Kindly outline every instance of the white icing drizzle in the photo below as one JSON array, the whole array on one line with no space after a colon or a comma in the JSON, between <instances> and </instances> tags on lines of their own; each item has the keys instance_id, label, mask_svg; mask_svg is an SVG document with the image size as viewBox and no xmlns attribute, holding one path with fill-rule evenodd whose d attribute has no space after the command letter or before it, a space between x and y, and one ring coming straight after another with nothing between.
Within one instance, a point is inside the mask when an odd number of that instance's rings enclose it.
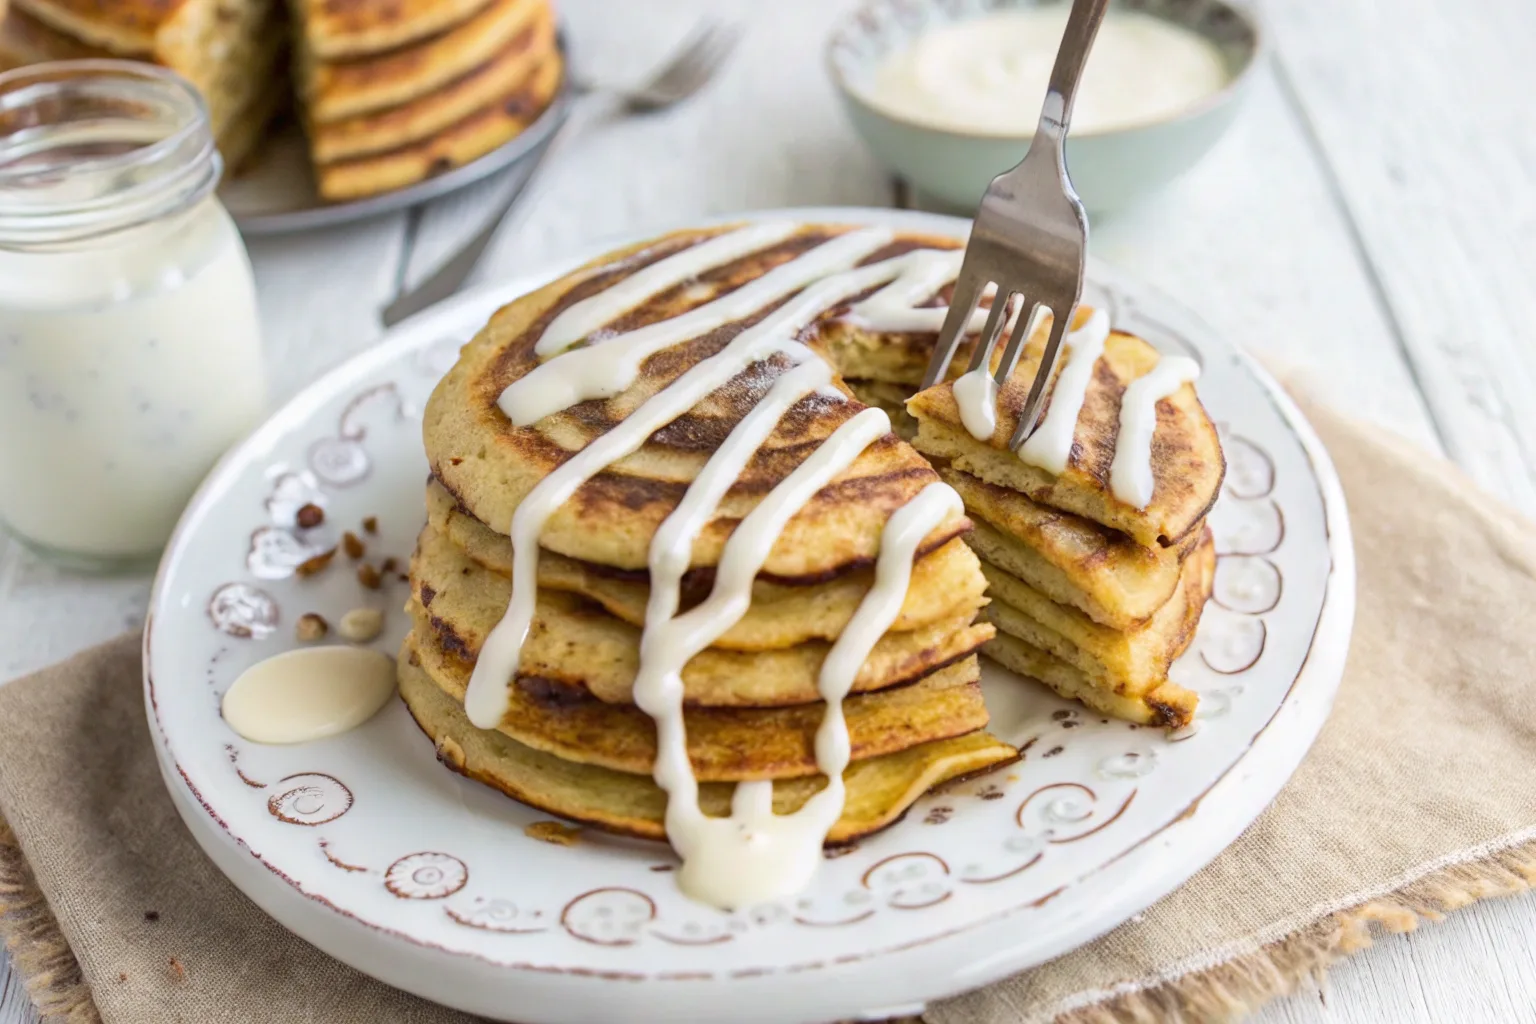
<instances>
[{"instance_id":1,"label":"white icing drizzle","mask_svg":"<svg viewBox=\"0 0 1536 1024\"><path fill-rule=\"evenodd\" d=\"M1145 508L1153 498L1154 484L1151 462L1151 445L1157 422L1157 402L1173 395L1184 385L1198 379L1200 369L1195 360L1184 356L1165 356L1147 373L1131 382L1124 393L1115 451L1111 467L1111 491L1118 500L1137 508Z\"/></svg>"},{"instance_id":2,"label":"white icing drizzle","mask_svg":"<svg viewBox=\"0 0 1536 1024\"><path fill-rule=\"evenodd\" d=\"M946 306L919 308L917 303L931 298L958 276L964 254L963 250L913 250L911 268L897 280L853 305L843 319L873 331L888 333L915 332L938 332L948 311ZM979 332L984 325L990 309L977 305L966 328L967 333ZM997 288L989 283L982 295L994 295Z\"/></svg>"},{"instance_id":3,"label":"white icing drizzle","mask_svg":"<svg viewBox=\"0 0 1536 1024\"><path fill-rule=\"evenodd\" d=\"M687 758L679 680L676 684L677 699L658 714L657 782L668 790L667 832L683 863L677 879L682 890L695 898L727 910L753 905L797 892L805 886L817 868L824 839L842 813L846 797L843 775L852 752L842 704L871 649L894 621L906 596L917 546L943 520L962 511L960 497L944 483L934 483L896 512L883 530L874 584L822 664L817 685L827 707L815 741L817 764L828 784L795 812L778 816L772 810L772 781L737 783L729 818L706 817L697 805L697 785ZM884 414L870 408L844 424L806 464L807 480L795 484L783 510L756 527L766 530L743 544L760 550L759 566L789 515L888 428ZM751 574L733 582L732 593L744 586L750 592ZM745 600L720 632L745 613ZM732 541L748 526L745 520Z\"/></svg>"},{"instance_id":4,"label":"white icing drizzle","mask_svg":"<svg viewBox=\"0 0 1536 1024\"><path fill-rule=\"evenodd\" d=\"M1110 332L1110 319L1102 309L1095 309L1083 325L1067 334L1064 340L1067 351L1065 361L1052 391L1047 412L1035 431L1017 452L1021 460L1057 475L1065 472L1070 458L1077 421L1093 376L1094 367L1102 354Z\"/></svg>"},{"instance_id":5,"label":"white icing drizzle","mask_svg":"<svg viewBox=\"0 0 1536 1024\"><path fill-rule=\"evenodd\" d=\"M842 234L779 266L751 282L685 314L580 348L570 350L534 369L507 388L499 399L500 408L516 426L525 426L583 401L615 396L633 384L646 357L749 316L827 276L848 269L893 240L892 232L884 229L868 229ZM625 310L605 301L605 293L590 297L592 318L607 323ZM866 289L896 276L894 272L867 283ZM696 273L705 268L690 265Z\"/></svg>"},{"instance_id":6,"label":"white icing drizzle","mask_svg":"<svg viewBox=\"0 0 1536 1024\"><path fill-rule=\"evenodd\" d=\"M570 305L551 321L538 341L535 351L542 358L548 358L565 350L625 313L635 309L649 299L712 268L724 265L785 240L798 228L794 222L771 222L749 226L717 236L643 268L593 296Z\"/></svg>"},{"instance_id":7,"label":"white icing drizzle","mask_svg":"<svg viewBox=\"0 0 1536 1024\"><path fill-rule=\"evenodd\" d=\"M964 374L953 382L952 391L966 430L976 439L985 441L991 438L996 428L996 404L998 388L990 367L983 365Z\"/></svg>"}]
</instances>

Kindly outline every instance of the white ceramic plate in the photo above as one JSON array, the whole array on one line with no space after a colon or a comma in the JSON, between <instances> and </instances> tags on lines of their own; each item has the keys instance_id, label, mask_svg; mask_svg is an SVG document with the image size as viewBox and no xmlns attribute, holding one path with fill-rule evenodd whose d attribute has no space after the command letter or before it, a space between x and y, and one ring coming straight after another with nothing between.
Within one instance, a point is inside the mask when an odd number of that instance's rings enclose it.
<instances>
[{"instance_id":1,"label":"white ceramic plate","mask_svg":"<svg viewBox=\"0 0 1536 1024\"><path fill-rule=\"evenodd\" d=\"M392 984L487 1017L525 1021L820 1020L890 1016L1043 961L1110 929L1173 889L1230 843L1269 803L1295 768L1326 718L1342 669L1353 615L1354 563L1343 498L1326 453L1294 407L1252 363L1179 306L1101 265L1090 265L1090 301L1108 304L1116 323L1204 363L1200 394L1222 429L1229 466L1224 494L1210 519L1220 552L1215 589L1194 644L1172 675L1202 695L1198 726L1177 736L1103 718L990 665L985 678L993 731L1025 750L1021 763L921 799L900 824L826 860L812 888L795 899L728 915L691 902L676 892L668 848L586 832L569 848L525 836L524 826L548 818L436 764L432 746L397 702L352 734L303 746L265 747L241 741L219 718L219 696L246 665L293 646L293 621L310 610L335 620L361 603L387 608L389 628L375 646L392 653L407 626L402 582L375 593L360 587L345 557L312 579L293 579L291 567L370 515L381 523L368 557L405 559L424 514L419 412L434 382L493 309L538 282L520 280L462 296L405 323L378 346L311 386L223 461L188 508L158 574L145 650L147 708L168 788L194 836L232 881L276 919L326 952ZM967 221L887 210L776 210L771 217L866 223L963 235ZM328 519L311 537L293 529L293 511L307 500L324 505Z\"/></svg>"}]
</instances>

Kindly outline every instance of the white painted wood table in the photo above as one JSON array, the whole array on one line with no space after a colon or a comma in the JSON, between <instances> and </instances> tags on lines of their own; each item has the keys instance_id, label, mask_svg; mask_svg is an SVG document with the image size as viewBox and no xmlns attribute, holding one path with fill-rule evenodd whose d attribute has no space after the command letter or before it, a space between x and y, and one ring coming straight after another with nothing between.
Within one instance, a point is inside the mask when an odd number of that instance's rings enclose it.
<instances>
[{"instance_id":1,"label":"white painted wood table","mask_svg":"<svg viewBox=\"0 0 1536 1024\"><path fill-rule=\"evenodd\" d=\"M1536 515L1536 60L1536 4L1529 0L1283 1L1267 7L1272 46L1243 118L1208 160L1149 206L1094 226L1094 251L1186 300L1223 333L1293 371L1325 397L1458 461L1483 485ZM660 117L610 125L589 133L559 160L521 229L500 238L481 271L488 278L530 269L606 236L674 225L707 214L785 205L891 205L893 184L851 135L820 65L820 44L843 2L744 3L735 11L751 28L724 78L693 103ZM478 216L505 179L417 211L329 232L252 241L276 401L380 337L377 310L478 226ZM1262 1022L1536 1021L1536 896L1483 903L1409 936L1390 938L1332 971L1326 990L1299 993L1260 1012ZM141 623L149 579L83 579L58 573L7 539L0 551L0 679L11 679ZM681 34L705 2L562 0L580 65L611 76L637 73ZM0 1024L33 1024L37 1017L0 961Z\"/></svg>"}]
</instances>

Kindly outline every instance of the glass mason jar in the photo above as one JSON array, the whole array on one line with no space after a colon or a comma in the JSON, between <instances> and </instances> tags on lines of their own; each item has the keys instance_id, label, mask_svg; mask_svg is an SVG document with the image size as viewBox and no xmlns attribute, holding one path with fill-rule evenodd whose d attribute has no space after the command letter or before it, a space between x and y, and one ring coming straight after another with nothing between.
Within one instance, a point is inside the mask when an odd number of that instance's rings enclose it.
<instances>
[{"instance_id":1,"label":"glass mason jar","mask_svg":"<svg viewBox=\"0 0 1536 1024\"><path fill-rule=\"evenodd\" d=\"M213 193L222 169L201 96L179 76L147 64L101 60L39 65L0 75L0 522L42 555L81 569L108 569L149 563L163 547L189 497L219 455L258 422L265 405L265 376L252 270L237 229Z\"/></svg>"}]
</instances>

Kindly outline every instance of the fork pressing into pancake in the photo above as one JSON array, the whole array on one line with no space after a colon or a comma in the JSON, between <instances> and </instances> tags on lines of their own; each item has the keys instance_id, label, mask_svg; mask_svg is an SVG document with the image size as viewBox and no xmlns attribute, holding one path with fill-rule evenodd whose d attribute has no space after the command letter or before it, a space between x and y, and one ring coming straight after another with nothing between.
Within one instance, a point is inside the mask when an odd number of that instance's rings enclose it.
<instances>
[{"instance_id":1,"label":"fork pressing into pancake","mask_svg":"<svg viewBox=\"0 0 1536 1024\"><path fill-rule=\"evenodd\" d=\"M1016 451L1035 429L1060 348L1083 288L1088 226L1085 210L1068 177L1063 151L1075 94L1090 49L1109 0L1074 0L1049 82L1039 124L1023 161L992 180L976 215L951 303L923 382L924 390L943 379L986 287L997 289L967 372L988 366L1017 294L1020 307L993 378L999 388L1010 378L1040 307L1050 308L1053 316L1048 342L1009 447Z\"/></svg>"}]
</instances>

